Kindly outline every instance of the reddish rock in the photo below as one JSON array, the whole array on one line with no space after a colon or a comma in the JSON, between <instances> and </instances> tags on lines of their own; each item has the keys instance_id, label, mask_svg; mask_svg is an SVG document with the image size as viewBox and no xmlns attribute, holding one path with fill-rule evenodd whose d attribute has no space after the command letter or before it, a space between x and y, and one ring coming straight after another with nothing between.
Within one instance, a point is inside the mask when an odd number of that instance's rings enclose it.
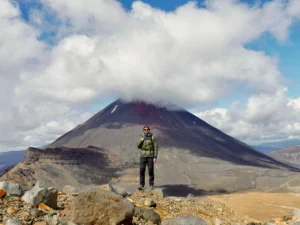
<instances>
[{"instance_id":1,"label":"reddish rock","mask_svg":"<svg viewBox=\"0 0 300 225\"><path fill-rule=\"evenodd\" d=\"M0 189L0 198L2 198L6 196L6 191L2 189Z\"/></svg>"},{"instance_id":2,"label":"reddish rock","mask_svg":"<svg viewBox=\"0 0 300 225\"><path fill-rule=\"evenodd\" d=\"M40 203L38 207L40 210L53 211L54 209L42 203Z\"/></svg>"}]
</instances>

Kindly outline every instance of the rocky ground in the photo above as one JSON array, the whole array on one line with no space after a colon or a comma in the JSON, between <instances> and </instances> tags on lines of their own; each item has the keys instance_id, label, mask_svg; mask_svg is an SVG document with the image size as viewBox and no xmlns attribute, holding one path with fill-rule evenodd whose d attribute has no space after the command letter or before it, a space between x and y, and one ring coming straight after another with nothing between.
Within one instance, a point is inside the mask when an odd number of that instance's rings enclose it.
<instances>
[{"instance_id":1,"label":"rocky ground","mask_svg":"<svg viewBox=\"0 0 300 225\"><path fill-rule=\"evenodd\" d=\"M17 184L13 184L5 182L0 182L0 225L93 225L101 224L116 225L153 225L157 224L168 225L184 224L189 225L199 224L200 225L300 225L300 210L296 209L279 218L275 218L268 221L259 221L244 215L238 213L221 202L204 197L195 197L192 195L185 197L164 197L160 189L137 191L131 194L122 188L114 184L104 185L84 192L80 192L71 186L66 186L61 193L53 188L45 186L42 182L38 182L32 189L26 192Z\"/></svg>"}]
</instances>

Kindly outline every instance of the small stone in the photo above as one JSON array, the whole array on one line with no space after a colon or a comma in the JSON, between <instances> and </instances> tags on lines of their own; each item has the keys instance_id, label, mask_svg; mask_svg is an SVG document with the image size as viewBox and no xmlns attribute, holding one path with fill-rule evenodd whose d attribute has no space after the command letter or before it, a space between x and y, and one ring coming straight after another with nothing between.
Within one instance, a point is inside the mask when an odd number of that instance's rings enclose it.
<instances>
[{"instance_id":1,"label":"small stone","mask_svg":"<svg viewBox=\"0 0 300 225\"><path fill-rule=\"evenodd\" d=\"M58 203L58 209L64 209L65 208L65 204L63 203Z\"/></svg>"},{"instance_id":2,"label":"small stone","mask_svg":"<svg viewBox=\"0 0 300 225\"><path fill-rule=\"evenodd\" d=\"M0 198L2 198L6 196L6 191L2 189L0 189Z\"/></svg>"},{"instance_id":3,"label":"small stone","mask_svg":"<svg viewBox=\"0 0 300 225\"><path fill-rule=\"evenodd\" d=\"M49 225L58 225L59 223L59 219L57 215L53 215L55 216L50 216L45 220L47 221Z\"/></svg>"},{"instance_id":4,"label":"small stone","mask_svg":"<svg viewBox=\"0 0 300 225\"><path fill-rule=\"evenodd\" d=\"M3 223L4 221L4 225L22 225L20 221L16 219L12 218L8 218L4 219Z\"/></svg>"},{"instance_id":5,"label":"small stone","mask_svg":"<svg viewBox=\"0 0 300 225\"><path fill-rule=\"evenodd\" d=\"M15 197L13 198L15 201L19 201L18 202L22 200L21 197Z\"/></svg>"},{"instance_id":6,"label":"small stone","mask_svg":"<svg viewBox=\"0 0 300 225\"><path fill-rule=\"evenodd\" d=\"M161 221L160 218L159 214L152 209L145 208L141 208L137 207L135 209L134 216L140 219L144 219L148 221L148 222L150 221L155 224L160 224Z\"/></svg>"},{"instance_id":7,"label":"small stone","mask_svg":"<svg viewBox=\"0 0 300 225\"><path fill-rule=\"evenodd\" d=\"M187 195L187 198L191 198L195 197L195 195L191 193Z\"/></svg>"},{"instance_id":8,"label":"small stone","mask_svg":"<svg viewBox=\"0 0 300 225\"><path fill-rule=\"evenodd\" d=\"M145 206L150 207L156 207L156 203L152 200L153 199L147 198L144 203Z\"/></svg>"},{"instance_id":9,"label":"small stone","mask_svg":"<svg viewBox=\"0 0 300 225\"><path fill-rule=\"evenodd\" d=\"M273 222L277 223L284 222L284 219L280 218L274 218L270 221Z\"/></svg>"},{"instance_id":10,"label":"small stone","mask_svg":"<svg viewBox=\"0 0 300 225\"><path fill-rule=\"evenodd\" d=\"M222 221L218 218L216 218L215 221L215 225L221 225L222 223Z\"/></svg>"},{"instance_id":11,"label":"small stone","mask_svg":"<svg viewBox=\"0 0 300 225\"><path fill-rule=\"evenodd\" d=\"M26 221L29 221L31 219L29 213L27 212L23 212L22 217L23 215L23 219Z\"/></svg>"},{"instance_id":12,"label":"small stone","mask_svg":"<svg viewBox=\"0 0 300 225\"><path fill-rule=\"evenodd\" d=\"M35 222L34 225L47 225L49 224L45 221L40 221L42 222Z\"/></svg>"},{"instance_id":13,"label":"small stone","mask_svg":"<svg viewBox=\"0 0 300 225\"><path fill-rule=\"evenodd\" d=\"M40 210L53 211L54 211L54 209L42 203L40 203L38 207Z\"/></svg>"},{"instance_id":14,"label":"small stone","mask_svg":"<svg viewBox=\"0 0 300 225\"><path fill-rule=\"evenodd\" d=\"M41 211L40 211L36 209L31 209L29 212L29 213L31 216L36 218L40 216L41 215Z\"/></svg>"},{"instance_id":15,"label":"small stone","mask_svg":"<svg viewBox=\"0 0 300 225\"><path fill-rule=\"evenodd\" d=\"M63 191L66 195L71 196L75 196L79 194L79 192L75 187L68 185L66 185L63 189Z\"/></svg>"},{"instance_id":16,"label":"small stone","mask_svg":"<svg viewBox=\"0 0 300 225\"><path fill-rule=\"evenodd\" d=\"M8 215L9 214L12 214L17 212L17 208L15 207L9 207L7 210Z\"/></svg>"}]
</instances>

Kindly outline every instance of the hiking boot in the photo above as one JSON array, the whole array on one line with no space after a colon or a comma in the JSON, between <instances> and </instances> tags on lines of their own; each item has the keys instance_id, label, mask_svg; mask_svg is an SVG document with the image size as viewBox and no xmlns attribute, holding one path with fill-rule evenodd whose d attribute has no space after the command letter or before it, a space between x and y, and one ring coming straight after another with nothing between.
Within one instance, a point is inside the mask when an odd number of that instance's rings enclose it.
<instances>
[{"instance_id":1,"label":"hiking boot","mask_svg":"<svg viewBox=\"0 0 300 225\"><path fill-rule=\"evenodd\" d=\"M144 186L142 185L141 184L138 188L139 191L140 189L140 191L144 190Z\"/></svg>"},{"instance_id":2,"label":"hiking boot","mask_svg":"<svg viewBox=\"0 0 300 225\"><path fill-rule=\"evenodd\" d=\"M152 190L154 189L153 184L152 186L151 184L149 189Z\"/></svg>"}]
</instances>

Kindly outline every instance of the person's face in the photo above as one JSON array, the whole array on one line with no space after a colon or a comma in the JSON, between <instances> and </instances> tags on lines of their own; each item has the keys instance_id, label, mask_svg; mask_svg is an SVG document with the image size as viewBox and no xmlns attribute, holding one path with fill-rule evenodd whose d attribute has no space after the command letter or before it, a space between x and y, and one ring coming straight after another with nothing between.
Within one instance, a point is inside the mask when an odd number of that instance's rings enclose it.
<instances>
[{"instance_id":1,"label":"person's face","mask_svg":"<svg viewBox=\"0 0 300 225\"><path fill-rule=\"evenodd\" d=\"M144 134L148 134L150 130L148 128L144 128L143 132L144 130Z\"/></svg>"}]
</instances>

